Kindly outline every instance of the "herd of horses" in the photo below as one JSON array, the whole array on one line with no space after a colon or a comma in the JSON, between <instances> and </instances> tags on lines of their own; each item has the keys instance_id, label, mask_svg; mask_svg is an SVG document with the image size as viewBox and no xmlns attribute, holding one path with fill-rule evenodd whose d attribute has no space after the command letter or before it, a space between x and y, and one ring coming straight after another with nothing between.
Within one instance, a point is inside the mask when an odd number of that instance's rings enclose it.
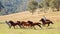
<instances>
[{"instance_id":1,"label":"herd of horses","mask_svg":"<svg viewBox=\"0 0 60 34\"><path fill-rule=\"evenodd\" d=\"M42 23L29 21L25 22L25 21L20 22L20 21L15 22L11 21L13 20L7 21L4 22L9 26L10 29L13 25L14 29L17 24L20 28L32 27L34 27L34 30L36 25L40 27L42 30L42 26L41 25L45 26L47 24L49 25L47 27L51 25L49 24L55 24L53 22L48 19L44 20L42 17L41 20L38 20L42 22Z\"/></svg>"}]
</instances>

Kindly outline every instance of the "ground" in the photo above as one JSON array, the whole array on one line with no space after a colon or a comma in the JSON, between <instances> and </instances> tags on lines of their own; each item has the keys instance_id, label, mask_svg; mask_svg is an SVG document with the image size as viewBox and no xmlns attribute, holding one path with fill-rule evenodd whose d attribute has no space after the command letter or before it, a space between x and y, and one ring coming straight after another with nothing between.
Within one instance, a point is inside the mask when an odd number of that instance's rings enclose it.
<instances>
[{"instance_id":1,"label":"ground","mask_svg":"<svg viewBox=\"0 0 60 34\"><path fill-rule=\"evenodd\" d=\"M0 16L0 34L60 34L60 12L53 12L43 13L31 15L29 12L23 12L21 13L12 14L10 15ZM10 20L17 21L18 20L22 21L26 21L30 20L34 22L39 22L39 21L45 14L46 18L51 20L51 22L52 20L54 24L51 24L48 28L46 27L41 26L44 28L42 29L37 26L36 25L36 29L31 28L33 29L28 28L30 29L22 29L18 27L17 29L17 25L15 30L12 26L11 30L5 22L7 19L7 21ZM40 23L41 23L41 22L40 21Z\"/></svg>"}]
</instances>

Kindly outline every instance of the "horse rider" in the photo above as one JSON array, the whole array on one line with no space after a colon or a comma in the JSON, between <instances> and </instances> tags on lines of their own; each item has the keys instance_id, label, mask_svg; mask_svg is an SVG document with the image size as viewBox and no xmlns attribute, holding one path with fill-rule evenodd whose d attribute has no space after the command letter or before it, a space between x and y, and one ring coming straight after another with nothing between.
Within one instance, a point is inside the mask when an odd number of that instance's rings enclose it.
<instances>
[{"instance_id":1,"label":"horse rider","mask_svg":"<svg viewBox=\"0 0 60 34\"><path fill-rule=\"evenodd\" d=\"M46 16L43 16L43 18L46 22Z\"/></svg>"}]
</instances>

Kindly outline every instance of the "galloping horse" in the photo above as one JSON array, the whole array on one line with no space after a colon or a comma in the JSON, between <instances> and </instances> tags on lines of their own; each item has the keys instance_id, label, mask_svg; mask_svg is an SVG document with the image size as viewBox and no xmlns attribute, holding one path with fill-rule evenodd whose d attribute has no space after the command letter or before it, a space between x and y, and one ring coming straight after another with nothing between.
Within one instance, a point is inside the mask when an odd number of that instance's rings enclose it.
<instances>
[{"instance_id":1,"label":"galloping horse","mask_svg":"<svg viewBox=\"0 0 60 34\"><path fill-rule=\"evenodd\" d=\"M47 28L49 25L50 27L50 24L55 24L53 22L48 19L44 20L43 18L39 21L43 21L42 22L45 27L45 24L48 24Z\"/></svg>"},{"instance_id":2,"label":"galloping horse","mask_svg":"<svg viewBox=\"0 0 60 34\"><path fill-rule=\"evenodd\" d=\"M41 25L41 23L37 22L33 23L32 21L26 21L31 24L32 27L36 26L36 25L40 27L41 28L42 28Z\"/></svg>"},{"instance_id":3,"label":"galloping horse","mask_svg":"<svg viewBox=\"0 0 60 34\"><path fill-rule=\"evenodd\" d=\"M38 25L41 29L42 27L40 25L41 23L36 22L38 23L34 23L31 21L26 21L28 22L23 21L22 20L21 25L23 28L28 27L34 27L34 29L37 29L33 26Z\"/></svg>"},{"instance_id":4,"label":"galloping horse","mask_svg":"<svg viewBox=\"0 0 60 34\"><path fill-rule=\"evenodd\" d=\"M42 24L37 22L35 23L34 23L31 21L26 21L28 22L22 21L23 22L17 21L16 23L12 21L6 21L6 22L8 25L10 29L13 25L14 29L17 24L20 28L30 27L34 27L35 28L34 26L36 25L40 27L41 28L43 27L39 26Z\"/></svg>"},{"instance_id":5,"label":"galloping horse","mask_svg":"<svg viewBox=\"0 0 60 34\"><path fill-rule=\"evenodd\" d=\"M21 23L21 27L26 28L27 27L31 27L31 24L27 23L29 22L22 21Z\"/></svg>"},{"instance_id":6,"label":"galloping horse","mask_svg":"<svg viewBox=\"0 0 60 34\"><path fill-rule=\"evenodd\" d=\"M20 22L21 21L17 21L16 23L12 21L6 21L6 25L7 23L10 29L13 25L14 29L17 24L20 28L21 27Z\"/></svg>"}]
</instances>

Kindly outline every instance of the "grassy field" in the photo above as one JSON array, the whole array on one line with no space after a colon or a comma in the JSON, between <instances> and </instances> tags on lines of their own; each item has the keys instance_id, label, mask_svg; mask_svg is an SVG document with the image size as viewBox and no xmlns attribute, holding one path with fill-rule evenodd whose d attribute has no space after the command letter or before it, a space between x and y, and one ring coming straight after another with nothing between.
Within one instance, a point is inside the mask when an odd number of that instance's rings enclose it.
<instances>
[{"instance_id":1,"label":"grassy field","mask_svg":"<svg viewBox=\"0 0 60 34\"><path fill-rule=\"evenodd\" d=\"M3 24L0 24L0 34L60 34L60 12L50 12L45 14L43 13L31 15L29 12L21 12L23 13L19 13L8 15L4 16L0 16L0 22L4 23ZM48 27L48 29L45 28L47 27L43 27L43 29L41 29L37 26L36 25L36 30L34 29L29 29L31 28L27 29L22 29L18 27L17 29L17 25L15 30L12 26L11 30L6 23L5 25L4 21L9 20L17 21L18 20L22 21L26 21L30 20L34 22L39 22L39 21L43 16L44 15L49 19L52 21L53 21L54 24Z\"/></svg>"}]
</instances>

